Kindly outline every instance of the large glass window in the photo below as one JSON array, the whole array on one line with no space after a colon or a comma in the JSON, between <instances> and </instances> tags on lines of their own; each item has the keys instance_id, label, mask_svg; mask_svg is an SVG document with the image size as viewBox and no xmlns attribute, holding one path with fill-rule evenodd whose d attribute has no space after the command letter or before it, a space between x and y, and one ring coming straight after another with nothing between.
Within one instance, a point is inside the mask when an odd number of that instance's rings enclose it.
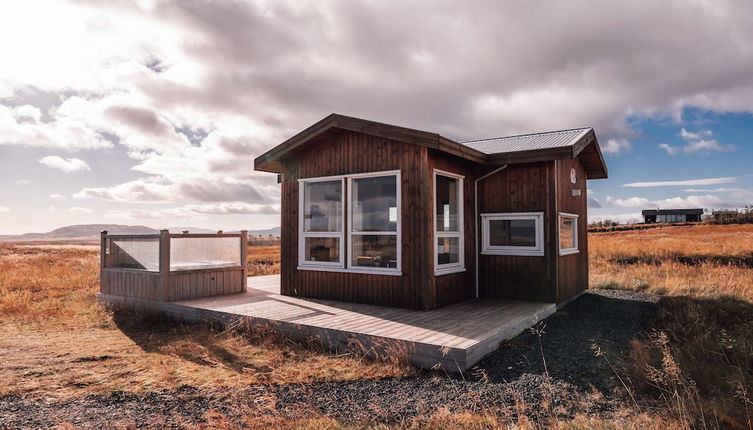
<instances>
[{"instance_id":1,"label":"large glass window","mask_svg":"<svg viewBox=\"0 0 753 430\"><path fill-rule=\"evenodd\" d=\"M559 251L560 255L564 255L573 254L578 252L578 242L577 229L578 215L563 213L559 213Z\"/></svg>"},{"instance_id":2,"label":"large glass window","mask_svg":"<svg viewBox=\"0 0 753 430\"><path fill-rule=\"evenodd\" d=\"M332 180L323 180L301 181L302 192L300 197L302 218L299 245L300 265L307 265L342 266L341 245L343 233L343 199L344 191L342 178Z\"/></svg>"},{"instance_id":3,"label":"large glass window","mask_svg":"<svg viewBox=\"0 0 753 430\"><path fill-rule=\"evenodd\" d=\"M400 273L400 220L399 171L322 178L300 179L300 207L299 267L323 270L349 270L382 273ZM347 249L343 247L346 231L347 235ZM344 218L346 203L348 218Z\"/></svg>"},{"instance_id":4,"label":"large glass window","mask_svg":"<svg viewBox=\"0 0 753 430\"><path fill-rule=\"evenodd\" d=\"M350 178L348 183L350 188L350 236L351 246L350 267L394 271L399 269L398 252L399 201L398 185L399 181L397 174L389 174Z\"/></svg>"},{"instance_id":5,"label":"large glass window","mask_svg":"<svg viewBox=\"0 0 753 430\"><path fill-rule=\"evenodd\" d=\"M435 274L449 273L464 270L463 235L463 197L462 190L463 176L435 170L434 174L435 230L436 237L435 246Z\"/></svg>"},{"instance_id":6,"label":"large glass window","mask_svg":"<svg viewBox=\"0 0 753 430\"><path fill-rule=\"evenodd\" d=\"M513 255L533 255L540 256L544 255L543 234L543 212L533 213L503 213L481 214L482 226L482 254Z\"/></svg>"}]
</instances>

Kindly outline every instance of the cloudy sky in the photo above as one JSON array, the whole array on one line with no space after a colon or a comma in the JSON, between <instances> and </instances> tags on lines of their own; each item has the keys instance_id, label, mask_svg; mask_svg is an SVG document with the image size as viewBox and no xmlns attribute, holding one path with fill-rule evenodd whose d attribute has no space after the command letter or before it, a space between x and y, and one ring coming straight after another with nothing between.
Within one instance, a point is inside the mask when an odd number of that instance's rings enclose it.
<instances>
[{"instance_id":1,"label":"cloudy sky","mask_svg":"<svg viewBox=\"0 0 753 430\"><path fill-rule=\"evenodd\" d=\"M279 225L279 190L273 175L253 171L253 158L332 111L432 131L457 140L593 125L609 165L610 179L590 182L592 218L634 219L643 207L737 207L753 203L753 3L718 1L535 2L275 1L125 1L3 2L0 14L0 235L47 230L72 223L107 223L261 229Z\"/></svg>"}]
</instances>

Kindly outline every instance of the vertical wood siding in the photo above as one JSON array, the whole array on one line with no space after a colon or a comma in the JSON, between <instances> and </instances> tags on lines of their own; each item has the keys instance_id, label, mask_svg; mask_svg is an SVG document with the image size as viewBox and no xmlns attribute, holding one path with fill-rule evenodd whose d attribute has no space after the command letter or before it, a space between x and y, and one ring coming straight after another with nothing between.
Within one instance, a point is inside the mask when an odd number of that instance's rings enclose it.
<instances>
[{"instance_id":1,"label":"vertical wood siding","mask_svg":"<svg viewBox=\"0 0 753 430\"><path fill-rule=\"evenodd\" d=\"M282 185L281 292L288 295L374 304L417 309L427 309L435 307L435 300L428 294L429 272L426 249L429 239L429 188L431 179L428 174L427 148L353 132L335 131L322 138L319 142L298 153L287 162L282 179ZM303 178L382 171L401 170L401 227L402 231L401 276L302 270L298 270L298 179ZM341 251L348 248L343 242Z\"/></svg>"},{"instance_id":2,"label":"vertical wood siding","mask_svg":"<svg viewBox=\"0 0 753 430\"><path fill-rule=\"evenodd\" d=\"M429 150L429 155L430 201L429 206L430 218L429 222L430 236L427 246L427 257L430 263L430 277L429 288L434 291L436 308L470 299L475 297L475 241L476 237L474 207L474 183L479 171L478 166L465 160L434 150ZM434 196L433 172L434 168L464 176L463 189L464 249L465 271L434 276L435 228Z\"/></svg>"},{"instance_id":3,"label":"vertical wood siding","mask_svg":"<svg viewBox=\"0 0 753 430\"><path fill-rule=\"evenodd\" d=\"M479 288L481 297L493 297L554 302L556 297L556 283L554 267L556 263L554 244L555 203L554 162L511 165L479 183L479 213L544 212L544 236L545 256L479 255Z\"/></svg>"},{"instance_id":4,"label":"vertical wood siding","mask_svg":"<svg viewBox=\"0 0 753 430\"><path fill-rule=\"evenodd\" d=\"M558 274L558 281L557 302L562 302L574 296L588 287L588 265L587 208L587 192L586 173L579 159L572 160L557 160L556 165L558 189L557 203L559 212L565 212L579 215L578 222L578 241L579 253L562 256L557 252L558 258L557 270ZM570 178L571 167L576 170L576 184L572 184ZM572 190L580 190L581 196L572 196Z\"/></svg>"}]
</instances>

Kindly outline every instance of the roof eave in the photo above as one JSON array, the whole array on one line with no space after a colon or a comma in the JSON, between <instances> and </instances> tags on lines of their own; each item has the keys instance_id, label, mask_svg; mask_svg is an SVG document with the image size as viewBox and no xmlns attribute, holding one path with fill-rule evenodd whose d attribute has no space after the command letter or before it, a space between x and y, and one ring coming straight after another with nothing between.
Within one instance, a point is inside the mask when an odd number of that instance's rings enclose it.
<instances>
[{"instance_id":1,"label":"roof eave","mask_svg":"<svg viewBox=\"0 0 753 430\"><path fill-rule=\"evenodd\" d=\"M424 146L442 151L474 162L485 163L486 157L484 153L434 133L366 120L333 113L261 155L254 160L254 170L276 173L281 173L284 168L283 157L288 153L332 129L338 129L362 133L385 138L401 142Z\"/></svg>"}]
</instances>

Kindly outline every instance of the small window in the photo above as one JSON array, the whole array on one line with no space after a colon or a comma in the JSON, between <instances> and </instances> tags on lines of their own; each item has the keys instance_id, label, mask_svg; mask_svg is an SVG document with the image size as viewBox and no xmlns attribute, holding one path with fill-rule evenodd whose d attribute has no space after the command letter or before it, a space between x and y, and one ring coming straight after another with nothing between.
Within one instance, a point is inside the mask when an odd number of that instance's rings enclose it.
<instances>
[{"instance_id":1,"label":"small window","mask_svg":"<svg viewBox=\"0 0 753 430\"><path fill-rule=\"evenodd\" d=\"M493 255L523 255L544 256L543 231L543 212L535 212L533 213L503 213L481 214L482 228L482 254Z\"/></svg>"},{"instance_id":2,"label":"small window","mask_svg":"<svg viewBox=\"0 0 753 430\"><path fill-rule=\"evenodd\" d=\"M464 237L463 214L463 176L438 170L434 170L434 208L435 228L434 271L435 275L459 272L465 270L464 263Z\"/></svg>"},{"instance_id":3,"label":"small window","mask_svg":"<svg viewBox=\"0 0 753 430\"><path fill-rule=\"evenodd\" d=\"M559 213L559 251L560 255L566 255L578 253L578 215L565 213Z\"/></svg>"}]
</instances>

